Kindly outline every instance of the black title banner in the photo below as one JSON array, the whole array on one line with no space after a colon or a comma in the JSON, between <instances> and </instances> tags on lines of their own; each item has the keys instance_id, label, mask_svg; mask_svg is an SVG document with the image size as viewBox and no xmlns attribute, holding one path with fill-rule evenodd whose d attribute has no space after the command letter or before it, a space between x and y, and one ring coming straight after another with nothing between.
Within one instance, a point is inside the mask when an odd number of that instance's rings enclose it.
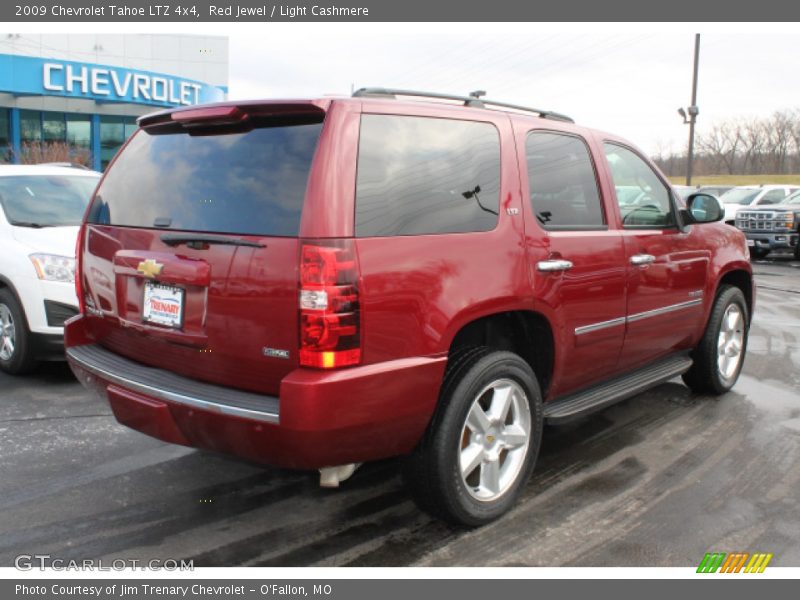
<instances>
[{"instance_id":1,"label":"black title banner","mask_svg":"<svg viewBox=\"0 0 800 600\"><path fill-rule=\"evenodd\" d=\"M395 1L379 0L296 1L289 3L268 3L261 0L89 0L13 0L0 3L0 19L9 22L242 22L298 21L315 22L492 22L635 22L640 21L667 22L783 22L800 20L800 4L783 0L763 0L752 2L713 0L671 0L667 2L643 2L639 0L569 0L565 2L505 0L399 0Z\"/></svg>"},{"instance_id":2,"label":"black title banner","mask_svg":"<svg viewBox=\"0 0 800 600\"><path fill-rule=\"evenodd\" d=\"M0 580L0 592L5 600L227 600L233 598L244 600L266 600L272 598L287 600L404 600L410 598L445 598L456 597L462 600L479 600L506 595L523 598L554 594L562 598L594 598L615 597L660 600L707 598L709 593L733 600L751 598L755 595L774 597L789 597L797 582L787 579L723 579L699 583L697 579L639 580L531 580L509 579L479 580L318 580L198 580L191 579L127 580L81 580L73 578L58 580L40 578L36 580Z\"/></svg>"}]
</instances>

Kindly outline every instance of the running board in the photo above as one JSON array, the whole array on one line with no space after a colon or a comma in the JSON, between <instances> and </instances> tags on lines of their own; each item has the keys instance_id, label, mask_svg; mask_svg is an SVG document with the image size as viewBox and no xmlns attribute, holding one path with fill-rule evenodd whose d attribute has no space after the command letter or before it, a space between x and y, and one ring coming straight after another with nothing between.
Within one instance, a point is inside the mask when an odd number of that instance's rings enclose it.
<instances>
[{"instance_id":1,"label":"running board","mask_svg":"<svg viewBox=\"0 0 800 600\"><path fill-rule=\"evenodd\" d=\"M654 386L667 381L687 371L692 365L692 360L687 354L679 354L660 361L626 375L610 380L545 404L544 409L544 417L549 424L561 424L602 409L640 393Z\"/></svg>"}]
</instances>

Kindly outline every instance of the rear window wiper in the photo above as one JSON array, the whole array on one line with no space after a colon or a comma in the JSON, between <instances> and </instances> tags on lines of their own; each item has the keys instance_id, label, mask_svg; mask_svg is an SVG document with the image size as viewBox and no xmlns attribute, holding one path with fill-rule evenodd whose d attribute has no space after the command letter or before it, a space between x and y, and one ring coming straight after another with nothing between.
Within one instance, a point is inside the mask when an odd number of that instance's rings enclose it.
<instances>
[{"instance_id":1,"label":"rear window wiper","mask_svg":"<svg viewBox=\"0 0 800 600\"><path fill-rule=\"evenodd\" d=\"M206 245L215 244L262 248L266 245L256 242L224 236L194 233L165 233L160 236L161 241L170 246L177 246L185 243L189 248L201 249Z\"/></svg>"}]
</instances>

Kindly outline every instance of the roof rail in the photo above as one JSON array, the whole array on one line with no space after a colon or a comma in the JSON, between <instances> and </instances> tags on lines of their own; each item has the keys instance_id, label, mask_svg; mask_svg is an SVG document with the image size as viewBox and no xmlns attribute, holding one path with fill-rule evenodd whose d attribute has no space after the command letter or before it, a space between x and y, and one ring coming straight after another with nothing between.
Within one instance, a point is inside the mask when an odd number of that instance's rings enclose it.
<instances>
[{"instance_id":1,"label":"roof rail","mask_svg":"<svg viewBox=\"0 0 800 600\"><path fill-rule=\"evenodd\" d=\"M463 102L464 106L479 108L484 108L492 106L511 109L519 111L535 113L544 118L574 123L573 119L563 114L552 111L544 110L491 100L482 97L486 92L481 90L469 93L469 96L465 96L389 88L365 87L357 90L351 95L355 97L374 97L396 99L397 96L403 96L444 100L453 100Z\"/></svg>"}]
</instances>

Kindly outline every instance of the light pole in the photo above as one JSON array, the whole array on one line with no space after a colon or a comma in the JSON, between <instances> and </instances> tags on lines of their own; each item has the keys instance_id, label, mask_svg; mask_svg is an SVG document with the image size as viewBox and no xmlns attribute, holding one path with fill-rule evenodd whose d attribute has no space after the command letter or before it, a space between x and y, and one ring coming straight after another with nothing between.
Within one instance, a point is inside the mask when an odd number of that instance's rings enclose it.
<instances>
[{"instance_id":1,"label":"light pole","mask_svg":"<svg viewBox=\"0 0 800 600\"><path fill-rule=\"evenodd\" d=\"M691 105L685 110L679 107L678 112L684 120L684 124L689 124L689 137L687 161L686 181L686 185L690 187L692 178L694 151L694 133L696 118L699 113L699 109L697 105L697 90L698 74L699 56L700 34L696 34L695 38L694 61L692 90Z\"/></svg>"}]
</instances>

